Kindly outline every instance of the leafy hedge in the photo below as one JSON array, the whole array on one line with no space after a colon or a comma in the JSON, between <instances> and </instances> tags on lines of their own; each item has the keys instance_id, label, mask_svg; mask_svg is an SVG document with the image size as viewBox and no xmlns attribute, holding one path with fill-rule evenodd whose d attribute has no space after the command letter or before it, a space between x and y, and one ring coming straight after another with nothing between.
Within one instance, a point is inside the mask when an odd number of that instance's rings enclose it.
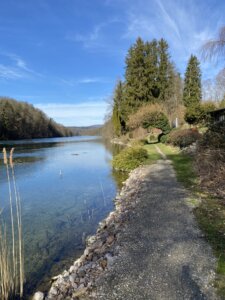
<instances>
[{"instance_id":1,"label":"leafy hedge","mask_svg":"<svg viewBox=\"0 0 225 300\"><path fill-rule=\"evenodd\" d=\"M148 154L146 150L140 147L130 147L122 150L119 154L114 157L112 162L113 168L117 169L115 170L126 171L130 171L136 168L144 163L148 158Z\"/></svg>"},{"instance_id":2,"label":"leafy hedge","mask_svg":"<svg viewBox=\"0 0 225 300\"><path fill-rule=\"evenodd\" d=\"M188 146L200 139L201 135L198 131L198 130L194 128L194 129L177 129L170 132L167 142L170 143L175 146L179 146L181 148L187 147Z\"/></svg>"}]
</instances>

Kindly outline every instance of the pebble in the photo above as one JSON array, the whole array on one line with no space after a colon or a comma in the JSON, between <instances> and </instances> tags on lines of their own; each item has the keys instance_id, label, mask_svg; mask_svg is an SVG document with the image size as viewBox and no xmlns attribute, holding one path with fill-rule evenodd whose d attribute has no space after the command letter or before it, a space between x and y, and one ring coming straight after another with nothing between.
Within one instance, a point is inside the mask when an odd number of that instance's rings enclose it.
<instances>
[{"instance_id":1,"label":"pebble","mask_svg":"<svg viewBox=\"0 0 225 300\"><path fill-rule=\"evenodd\" d=\"M44 298L44 294L43 293L38 291L38 292L35 293L32 299L33 300L43 300Z\"/></svg>"}]
</instances>

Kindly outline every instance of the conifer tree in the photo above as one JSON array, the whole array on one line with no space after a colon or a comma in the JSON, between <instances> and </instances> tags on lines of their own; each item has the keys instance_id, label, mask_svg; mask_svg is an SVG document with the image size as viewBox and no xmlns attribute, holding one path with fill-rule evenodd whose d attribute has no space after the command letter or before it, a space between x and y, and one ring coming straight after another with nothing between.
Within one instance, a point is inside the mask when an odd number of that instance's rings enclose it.
<instances>
[{"instance_id":1,"label":"conifer tree","mask_svg":"<svg viewBox=\"0 0 225 300\"><path fill-rule=\"evenodd\" d=\"M147 92L145 101L154 103L158 97L159 95L160 90L159 92L158 79L157 81L158 75L158 55L157 42L158 41L154 40L150 42L146 42L145 47L145 53L146 51L145 60L145 80L146 90Z\"/></svg>"},{"instance_id":2,"label":"conifer tree","mask_svg":"<svg viewBox=\"0 0 225 300\"><path fill-rule=\"evenodd\" d=\"M113 123L114 133L116 136L120 136L125 130L125 122L124 117L126 109L125 106L123 91L123 84L121 80L119 80L117 84L114 92L113 103L113 110L112 119Z\"/></svg>"},{"instance_id":3,"label":"conifer tree","mask_svg":"<svg viewBox=\"0 0 225 300\"><path fill-rule=\"evenodd\" d=\"M146 91L145 68L145 45L142 39L138 38L135 44L129 49L128 54L126 58L126 70L125 77L126 81L125 92L125 96L127 104L127 108L129 112L134 112L142 105L146 98Z\"/></svg>"},{"instance_id":4,"label":"conifer tree","mask_svg":"<svg viewBox=\"0 0 225 300\"><path fill-rule=\"evenodd\" d=\"M185 75L184 84L183 98L183 102L186 108L186 112L185 119L189 124L193 124L198 122L200 108L200 104L202 95L201 90L201 77L200 64L196 56L192 55L191 55L190 59L189 59Z\"/></svg>"},{"instance_id":5,"label":"conifer tree","mask_svg":"<svg viewBox=\"0 0 225 300\"><path fill-rule=\"evenodd\" d=\"M182 106L183 102L183 85L181 77L179 73L175 70L175 66L171 64L169 74L170 83L168 89L166 98L164 103L163 104L164 107L170 122L172 124L178 116L180 113L180 107Z\"/></svg>"},{"instance_id":6,"label":"conifer tree","mask_svg":"<svg viewBox=\"0 0 225 300\"><path fill-rule=\"evenodd\" d=\"M158 43L159 66L158 73L158 86L160 91L159 98L160 102L165 102L166 99L170 98L173 92L172 87L174 78L174 74L172 65L170 61L170 57L168 51L168 43L163 39L161 39Z\"/></svg>"}]
</instances>

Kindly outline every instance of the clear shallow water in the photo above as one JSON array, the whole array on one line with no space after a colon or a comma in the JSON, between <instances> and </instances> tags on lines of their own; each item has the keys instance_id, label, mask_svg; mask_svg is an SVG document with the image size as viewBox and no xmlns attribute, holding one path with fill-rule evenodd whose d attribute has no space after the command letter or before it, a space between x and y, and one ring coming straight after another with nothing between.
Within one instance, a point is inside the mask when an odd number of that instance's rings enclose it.
<instances>
[{"instance_id":1,"label":"clear shallow water","mask_svg":"<svg viewBox=\"0 0 225 300\"><path fill-rule=\"evenodd\" d=\"M50 277L56 275L70 265L80 254L84 246L85 237L95 232L98 222L104 218L113 207L113 199L117 191L116 176L113 176L110 163L111 153L100 139L91 137L72 137L68 138L41 139L11 142L0 142L0 148L4 146L8 149L15 147L14 161L16 162L15 168L17 185L18 185L22 201L22 216L24 240L26 279L27 277L26 291L29 295L35 288L46 289ZM4 207L6 216L8 211L8 196L5 170L1 162L0 167L0 188L1 192L0 207Z\"/></svg>"}]
</instances>

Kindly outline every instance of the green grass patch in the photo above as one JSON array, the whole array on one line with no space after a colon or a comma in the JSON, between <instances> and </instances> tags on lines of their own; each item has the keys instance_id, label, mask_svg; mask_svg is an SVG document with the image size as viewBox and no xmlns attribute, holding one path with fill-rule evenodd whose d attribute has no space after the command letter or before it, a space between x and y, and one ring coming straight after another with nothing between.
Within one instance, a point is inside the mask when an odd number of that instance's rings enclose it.
<instances>
[{"instance_id":1,"label":"green grass patch","mask_svg":"<svg viewBox=\"0 0 225 300\"><path fill-rule=\"evenodd\" d=\"M158 146L161 150L167 157L168 159L172 161L174 168L176 172L178 181L180 181L185 187L190 188L196 189L196 185L198 181L198 180L197 176L193 169L193 161L192 157L180 152L179 148L174 147L163 144L158 144Z\"/></svg>"},{"instance_id":2,"label":"green grass patch","mask_svg":"<svg viewBox=\"0 0 225 300\"><path fill-rule=\"evenodd\" d=\"M145 164L150 164L154 163L158 160L162 158L160 154L157 151L154 145L152 144L147 144L142 147L147 151L148 155L148 159L146 160Z\"/></svg>"},{"instance_id":3,"label":"green grass patch","mask_svg":"<svg viewBox=\"0 0 225 300\"><path fill-rule=\"evenodd\" d=\"M197 218L199 224L202 230L205 232L207 240L210 242L218 259L217 264L217 275L215 283L215 287L217 288L218 292L223 299L225 299L225 208L223 203L217 199L208 196L202 201L200 206L195 209L195 214Z\"/></svg>"}]
</instances>

